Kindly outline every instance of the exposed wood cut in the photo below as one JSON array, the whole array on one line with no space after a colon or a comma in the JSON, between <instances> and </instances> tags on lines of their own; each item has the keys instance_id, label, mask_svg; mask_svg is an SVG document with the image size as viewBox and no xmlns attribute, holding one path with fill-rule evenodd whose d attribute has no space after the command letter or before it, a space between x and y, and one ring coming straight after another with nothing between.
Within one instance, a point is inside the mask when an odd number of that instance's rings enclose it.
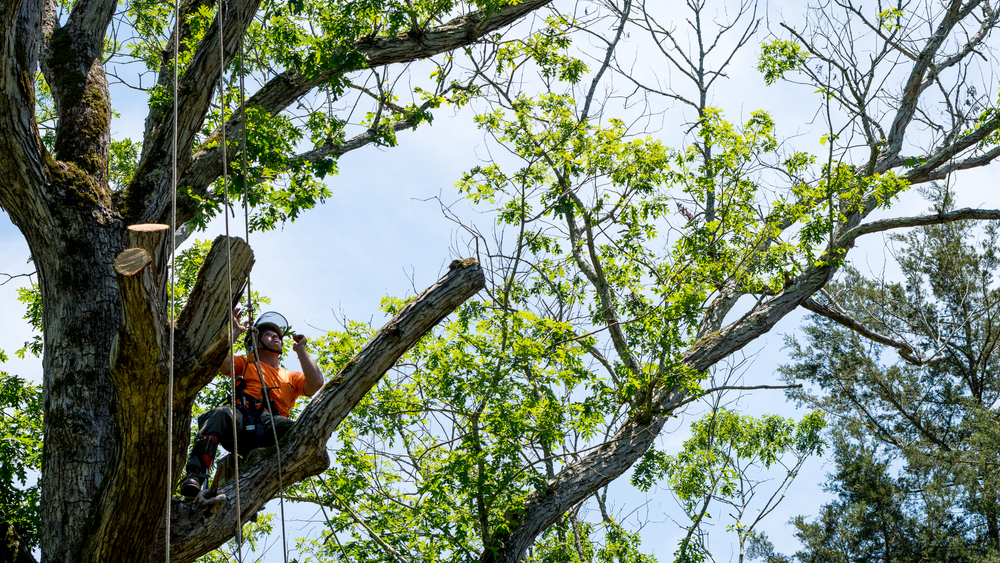
<instances>
[{"instance_id":1,"label":"exposed wood cut","mask_svg":"<svg viewBox=\"0 0 1000 563\"><path fill-rule=\"evenodd\" d=\"M128 230L136 232L156 232L169 229L169 225L157 223L143 223L127 226Z\"/></svg>"},{"instance_id":2,"label":"exposed wood cut","mask_svg":"<svg viewBox=\"0 0 1000 563\"><path fill-rule=\"evenodd\" d=\"M114 262L114 268L116 272L124 276L131 276L142 270L146 265L150 264L152 260L148 252L141 248L130 248L121 252L116 258Z\"/></svg>"}]
</instances>

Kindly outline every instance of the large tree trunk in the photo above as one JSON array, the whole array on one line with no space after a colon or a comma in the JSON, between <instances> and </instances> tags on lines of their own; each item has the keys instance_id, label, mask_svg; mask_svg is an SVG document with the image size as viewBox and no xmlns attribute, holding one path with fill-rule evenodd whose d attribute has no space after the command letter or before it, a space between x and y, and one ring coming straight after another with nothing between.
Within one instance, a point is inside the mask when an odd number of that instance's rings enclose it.
<instances>
[{"instance_id":1,"label":"large tree trunk","mask_svg":"<svg viewBox=\"0 0 1000 563\"><path fill-rule=\"evenodd\" d=\"M112 341L121 324L121 301L111 266L112 256L106 256L104 248L122 248L122 234L115 229L82 222L59 232L53 229L52 238L43 242L31 241L30 248L37 267L42 294L45 337L43 404L45 409L43 466L41 488L43 558L47 561L71 561L85 531L76 523L85 521L113 451L117 432L112 408L117 399L110 375L109 362Z\"/></svg>"}]
</instances>

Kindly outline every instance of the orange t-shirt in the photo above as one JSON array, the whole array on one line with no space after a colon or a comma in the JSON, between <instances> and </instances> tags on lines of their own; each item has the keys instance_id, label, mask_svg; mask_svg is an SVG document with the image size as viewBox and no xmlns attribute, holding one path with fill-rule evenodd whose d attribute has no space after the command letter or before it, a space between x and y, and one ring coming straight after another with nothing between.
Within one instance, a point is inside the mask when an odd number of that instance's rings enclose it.
<instances>
[{"instance_id":1,"label":"orange t-shirt","mask_svg":"<svg viewBox=\"0 0 1000 563\"><path fill-rule=\"evenodd\" d=\"M302 373L281 368L276 369L261 362L260 366L263 372L263 380L269 388L269 397L280 414L285 417L289 417L290 410L298 397L304 394L305 377ZM257 398L263 400L260 378L257 373L256 365L245 357L240 356L233 359L234 373L238 376L242 375L246 384L245 393Z\"/></svg>"}]
</instances>

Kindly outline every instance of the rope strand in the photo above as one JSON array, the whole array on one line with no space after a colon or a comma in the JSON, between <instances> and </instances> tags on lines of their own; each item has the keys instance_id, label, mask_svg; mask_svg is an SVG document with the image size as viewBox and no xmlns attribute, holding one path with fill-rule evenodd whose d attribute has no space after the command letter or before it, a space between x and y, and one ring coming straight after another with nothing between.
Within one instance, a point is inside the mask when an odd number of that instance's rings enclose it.
<instances>
[{"instance_id":1,"label":"rope strand","mask_svg":"<svg viewBox=\"0 0 1000 563\"><path fill-rule=\"evenodd\" d=\"M174 16L175 20L174 33L173 98L173 121L171 195L171 228L168 235L171 247L170 314L168 393L166 409L167 425L167 488L165 534L165 562L170 563L171 531L171 515L173 492L173 475L172 471L173 455L172 442L173 438L172 402L174 390L175 311L176 295L176 246L174 237L177 229L176 224L177 163L178 125L178 89L179 27L179 0L174 0Z\"/></svg>"},{"instance_id":2,"label":"rope strand","mask_svg":"<svg viewBox=\"0 0 1000 563\"><path fill-rule=\"evenodd\" d=\"M244 76L245 72L244 59L244 45L243 36L241 35L239 45L239 72L240 106L243 113L243 126L241 130L241 143L244 213L245 217L246 241L248 245L250 236L249 217L249 189L247 181L246 130L247 119L245 101L245 89ZM257 348L258 336L255 331L254 336L253 355L262 390L268 410L271 414L271 426L276 449L279 484L279 490L284 491L280 447L274 421L274 416L267 387L263 379ZM288 563L288 554L283 497L279 496L284 563ZM254 318L250 274L247 274L247 301L250 320Z\"/></svg>"},{"instance_id":3,"label":"rope strand","mask_svg":"<svg viewBox=\"0 0 1000 563\"><path fill-rule=\"evenodd\" d=\"M276 449L276 455L279 485L279 491L283 491L283 475L281 459L281 451L274 420L274 414L267 386L263 379L261 366L257 349L257 337L255 333L255 342L253 346L253 353L256 369L259 377L267 411L271 414L271 427ZM279 503L282 528L282 535L284 563L288 563L288 554L285 531L285 520L283 496L279 495Z\"/></svg>"},{"instance_id":4,"label":"rope strand","mask_svg":"<svg viewBox=\"0 0 1000 563\"><path fill-rule=\"evenodd\" d=\"M220 0L218 9L219 29L220 79L219 83L220 103L220 125L222 156L222 174L224 193L224 208L227 257L228 303L233 304L230 232L229 223L228 162L226 130L226 98L225 79L224 36L225 2ZM234 461L235 489L237 559L242 563L242 518L240 502L239 461L237 452L230 453ZM233 422L233 444L237 443L238 430L237 426L235 401L236 387L232 361L234 350L233 317L229 314L229 354L231 365L230 378L231 386L231 410Z\"/></svg>"}]
</instances>

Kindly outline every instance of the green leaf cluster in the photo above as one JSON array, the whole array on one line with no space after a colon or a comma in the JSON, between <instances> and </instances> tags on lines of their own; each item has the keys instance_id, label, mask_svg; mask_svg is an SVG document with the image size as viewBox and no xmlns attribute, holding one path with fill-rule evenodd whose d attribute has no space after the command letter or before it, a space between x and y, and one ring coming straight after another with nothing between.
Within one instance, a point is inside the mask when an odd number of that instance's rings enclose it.
<instances>
[{"instance_id":1,"label":"green leaf cluster","mask_svg":"<svg viewBox=\"0 0 1000 563\"><path fill-rule=\"evenodd\" d=\"M783 78L786 72L798 70L804 65L808 57L806 50L798 43L791 41L776 39L761 44L761 53L758 60L757 70L764 75L765 83L769 86Z\"/></svg>"},{"instance_id":2,"label":"green leaf cluster","mask_svg":"<svg viewBox=\"0 0 1000 563\"><path fill-rule=\"evenodd\" d=\"M400 552L423 561L464 561L476 557L493 534L502 533L510 516L530 493L544 489L547 472L564 463L566 440L588 440L603 428L603 420L617 409L612 390L584 366L582 345L575 341L568 325L522 311L502 311L481 302L468 302L438 331L424 338L362 401L338 429L334 468L323 478L323 489L316 493L319 502L341 508L341 514L331 519L332 534L341 530L339 543L329 542L315 553L350 561L372 561L384 556L369 532L357 526L346 507L362 517L365 525ZM372 331L366 326L354 323L317 341L314 347L321 367L328 373L346 364ZM536 461L524 458L525 447L547 452ZM404 302L388 298L383 304L388 311L397 310Z\"/></svg>"},{"instance_id":3,"label":"green leaf cluster","mask_svg":"<svg viewBox=\"0 0 1000 563\"><path fill-rule=\"evenodd\" d=\"M787 453L801 456L822 455L824 444L821 433L826 424L821 413L809 413L798 422L776 415L767 415L757 418L721 408L691 425L692 434L678 454L668 455L660 450L650 450L636 467L631 480L641 490L646 491L657 481L666 478L676 496L684 503L687 511L691 513L707 494L715 494L727 497L735 496L739 487L741 466L752 464L768 469Z\"/></svg>"},{"instance_id":4,"label":"green leaf cluster","mask_svg":"<svg viewBox=\"0 0 1000 563\"><path fill-rule=\"evenodd\" d=\"M32 548L37 547L39 539L38 534L40 519L39 506L40 492L37 482L41 469L42 437L42 406L41 387L33 384L18 376L0 371L0 514L4 521L14 525L18 533ZM0 349L0 364L8 359Z\"/></svg>"}]
</instances>

